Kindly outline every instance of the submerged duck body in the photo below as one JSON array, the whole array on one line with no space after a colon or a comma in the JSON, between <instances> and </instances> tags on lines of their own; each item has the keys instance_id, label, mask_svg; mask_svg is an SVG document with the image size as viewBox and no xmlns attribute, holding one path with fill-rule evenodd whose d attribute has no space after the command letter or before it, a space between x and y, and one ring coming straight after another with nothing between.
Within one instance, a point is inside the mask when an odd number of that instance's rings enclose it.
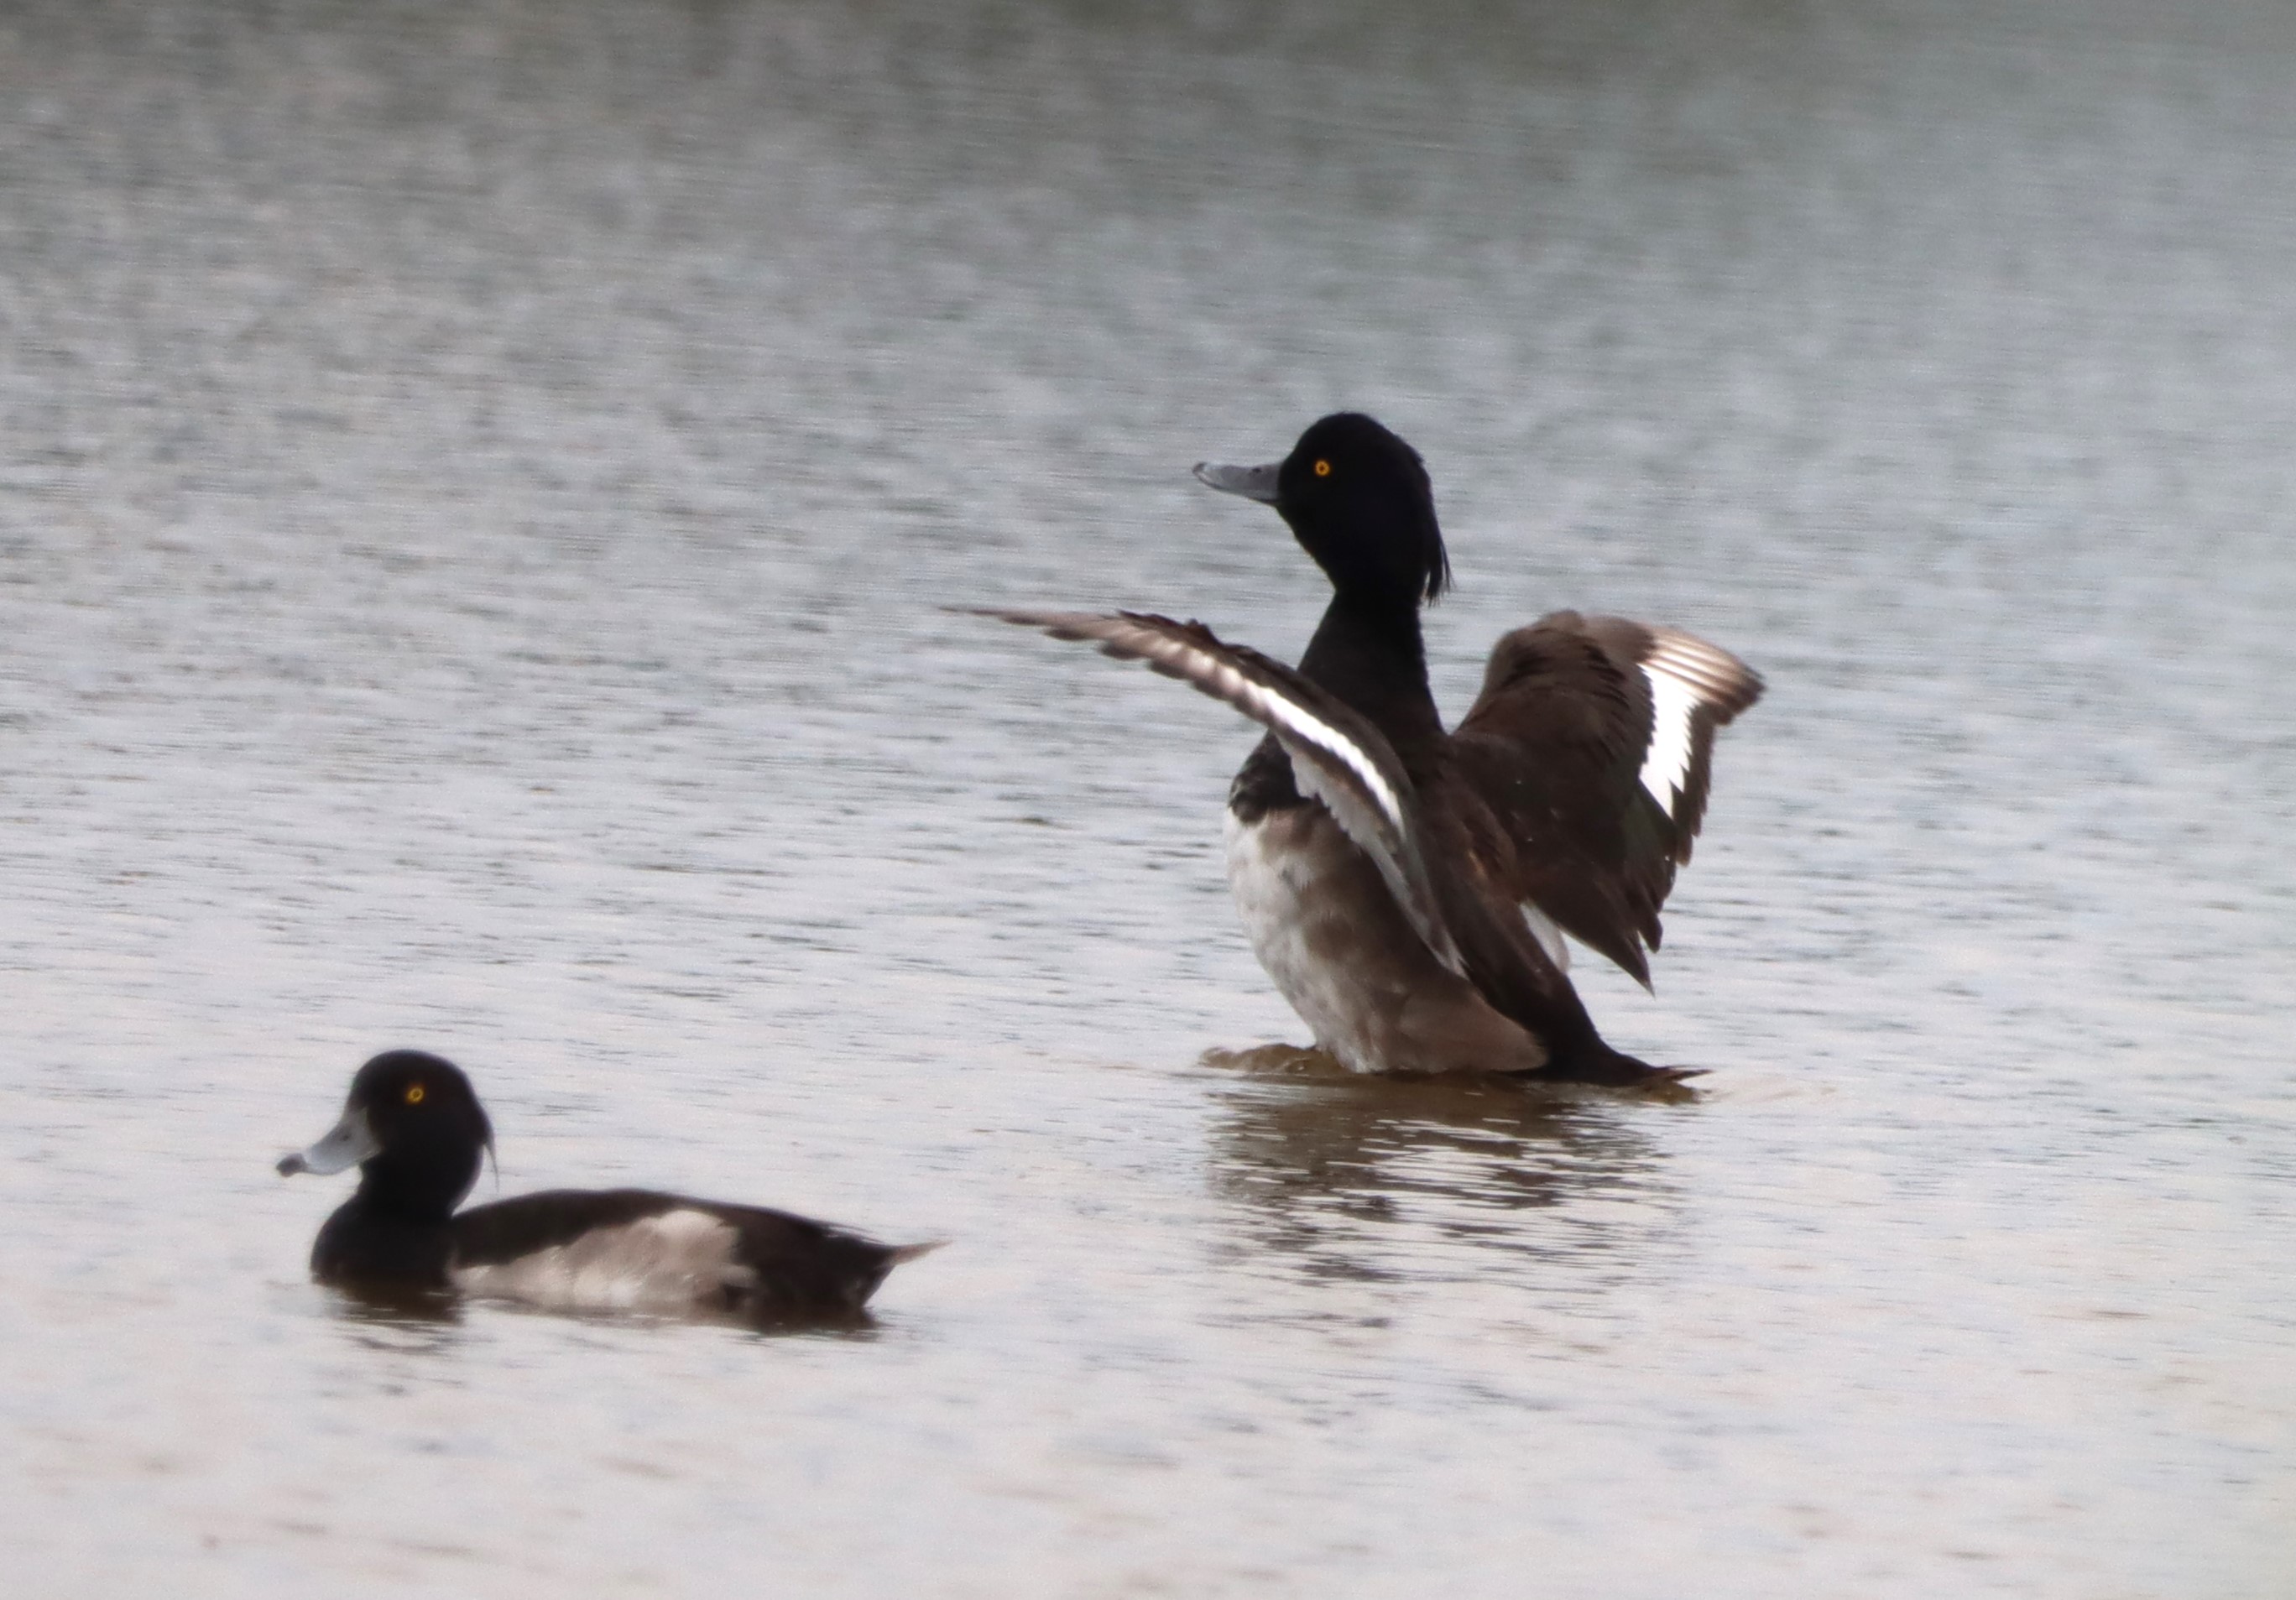
<instances>
[{"instance_id":1,"label":"submerged duck body","mask_svg":"<svg viewBox=\"0 0 2296 1600\"><path fill-rule=\"evenodd\" d=\"M465 1074L442 1057L412 1050L374 1056L356 1075L340 1120L318 1143L278 1162L282 1175L361 1168L360 1189L322 1226L310 1259L314 1277L331 1284L390 1290L446 1290L570 1310L735 1313L758 1318L858 1312L893 1267L936 1246L891 1246L790 1213L638 1189L547 1191L458 1210L492 1147L491 1126Z\"/></svg>"},{"instance_id":2,"label":"submerged duck body","mask_svg":"<svg viewBox=\"0 0 2296 1600\"><path fill-rule=\"evenodd\" d=\"M1000 611L991 614L1144 662L1223 701L1269 729L1231 785L1226 825L1228 879L1256 955L1324 1049L1357 1071L1426 1073L1480 1070L1623 1086L1681 1076L1619 1053L1601 1038L1568 979L1566 931L1648 985L1647 955L1660 940L1660 911L1704 816L1714 732L1758 700L1761 680L1729 652L1675 629L1560 611L1505 636L1494 649L1476 704L1456 730L1446 732L1429 688L1420 610L1448 587L1449 570L1424 464L1407 444L1368 416L1340 413L1312 424L1283 462L1259 467L1199 466L1207 485L1273 505L1333 584L1333 598L1297 669L1218 638L1202 626L1146 614Z\"/></svg>"}]
</instances>

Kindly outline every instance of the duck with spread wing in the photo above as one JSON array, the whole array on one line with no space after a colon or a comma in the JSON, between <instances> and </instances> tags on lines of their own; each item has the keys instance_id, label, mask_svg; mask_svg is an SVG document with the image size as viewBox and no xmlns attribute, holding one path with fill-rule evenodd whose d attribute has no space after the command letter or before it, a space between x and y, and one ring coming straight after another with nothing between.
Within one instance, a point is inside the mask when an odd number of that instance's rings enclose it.
<instances>
[{"instance_id":1,"label":"duck with spread wing","mask_svg":"<svg viewBox=\"0 0 2296 1600\"><path fill-rule=\"evenodd\" d=\"M1355 1071L1424 1073L1483 1070L1620 1087L1685 1076L1637 1061L1604 1043L1568 978L1567 933L1649 985L1648 955L1660 944L1660 912L1699 830L1708 800L1714 734L1759 698L1762 680L1731 653L1674 628L1561 611L1505 636L1493 649L1480 696L1456 729L1446 731L1430 690L1420 611L1449 586L1449 569L1427 472L1416 450L1369 416L1342 412L1314 423L1283 462L1255 467L1199 465L1206 485L1274 506L1332 583L1333 597L1296 669L1197 625L1146 614L1002 610L986 613L1147 664L1229 704L1268 730L1233 781L1227 820L1229 882L1259 961L1325 1050Z\"/></svg>"}]
</instances>

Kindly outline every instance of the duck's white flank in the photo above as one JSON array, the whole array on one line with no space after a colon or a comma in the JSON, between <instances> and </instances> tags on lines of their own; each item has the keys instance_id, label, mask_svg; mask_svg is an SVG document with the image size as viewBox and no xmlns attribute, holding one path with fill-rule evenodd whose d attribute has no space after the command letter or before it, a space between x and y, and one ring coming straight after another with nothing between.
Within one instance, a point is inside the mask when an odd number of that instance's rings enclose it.
<instances>
[{"instance_id":1,"label":"duck's white flank","mask_svg":"<svg viewBox=\"0 0 2296 1600\"><path fill-rule=\"evenodd\" d=\"M1318 1045L1355 1071L1378 1071L1374 1023L1364 1013L1376 999L1346 963L1332 960L1324 945L1338 927L1349 849L1328 821L1320 838L1304 808L1245 824L1230 810L1225 819L1228 878L1237 911L1255 954L1276 988L1312 1031Z\"/></svg>"},{"instance_id":2,"label":"duck's white flank","mask_svg":"<svg viewBox=\"0 0 2296 1600\"><path fill-rule=\"evenodd\" d=\"M726 1290L753 1287L756 1272L734 1259L739 1235L734 1226L705 1211L681 1209L584 1234L573 1241L501 1263L454 1267L449 1275L455 1288L473 1295L517 1300L556 1309L673 1311L721 1300Z\"/></svg>"},{"instance_id":3,"label":"duck's white flank","mask_svg":"<svg viewBox=\"0 0 2296 1600\"><path fill-rule=\"evenodd\" d=\"M1548 1060L1543 1045L1491 1007L1472 984L1440 962L1406 916L1372 860L1320 804L1277 809L1250 824L1228 811L1226 826L1229 884L1254 951L1277 989L1313 1031L1318 1046L1356 1071L1531 1071Z\"/></svg>"}]
</instances>

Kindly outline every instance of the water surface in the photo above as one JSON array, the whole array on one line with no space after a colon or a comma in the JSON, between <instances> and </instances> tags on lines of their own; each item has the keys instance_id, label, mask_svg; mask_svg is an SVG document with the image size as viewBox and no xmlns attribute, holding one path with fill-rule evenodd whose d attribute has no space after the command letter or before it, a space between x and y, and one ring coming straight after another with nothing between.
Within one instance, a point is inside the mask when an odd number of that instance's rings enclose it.
<instances>
[{"instance_id":1,"label":"water surface","mask_svg":"<svg viewBox=\"0 0 2296 1600\"><path fill-rule=\"evenodd\" d=\"M0 21L0 1083L2 1544L28 1593L813 1593L2275 1596L2296 1570L2296 1095L2291 1089L2296 812L2296 24L2273 5L1553 4L1521 20L1479 9L488 3L439 6L20 5ZM1726 739L1708 833L1672 904L1656 998L1582 959L1581 987L1622 1048L1713 1070L1692 1104L1346 1081L1233 1054L1302 1035L1250 958L1220 881L1218 805L1251 732L1163 679L938 609L951 602L1144 605L1296 655L1324 590L1274 518L1189 482L1193 460L1268 457L1335 405L1374 409L1428 454L1461 584L1430 621L1439 694L1462 708L1499 630L1564 603L1674 621L1744 653L1773 691ZM303 1253L340 1186L274 1178L269 1161L325 1127L358 1060L399 1044L461 1059L495 1111L504 1189L631 1181L784 1205L952 1247L895 1276L868 1330L784 1338L472 1307L429 1318L359 1306L306 1283Z\"/></svg>"}]
</instances>

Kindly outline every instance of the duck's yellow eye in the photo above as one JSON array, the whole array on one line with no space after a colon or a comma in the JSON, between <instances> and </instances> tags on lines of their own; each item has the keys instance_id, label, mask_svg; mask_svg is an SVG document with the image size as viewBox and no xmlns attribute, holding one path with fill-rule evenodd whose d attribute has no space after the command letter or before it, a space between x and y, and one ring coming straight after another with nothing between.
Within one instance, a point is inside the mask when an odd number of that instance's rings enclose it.
<instances>
[{"instance_id":1,"label":"duck's yellow eye","mask_svg":"<svg viewBox=\"0 0 2296 1600\"><path fill-rule=\"evenodd\" d=\"M417 1083L412 1085L406 1090L404 1097L405 1103L410 1105L421 1104L424 1098L426 1090L423 1085Z\"/></svg>"},{"instance_id":2,"label":"duck's yellow eye","mask_svg":"<svg viewBox=\"0 0 2296 1600\"><path fill-rule=\"evenodd\" d=\"M1313 471L1318 478L1328 477L1332 472L1332 466L1328 459L1317 459L1314 464Z\"/></svg>"}]
</instances>

